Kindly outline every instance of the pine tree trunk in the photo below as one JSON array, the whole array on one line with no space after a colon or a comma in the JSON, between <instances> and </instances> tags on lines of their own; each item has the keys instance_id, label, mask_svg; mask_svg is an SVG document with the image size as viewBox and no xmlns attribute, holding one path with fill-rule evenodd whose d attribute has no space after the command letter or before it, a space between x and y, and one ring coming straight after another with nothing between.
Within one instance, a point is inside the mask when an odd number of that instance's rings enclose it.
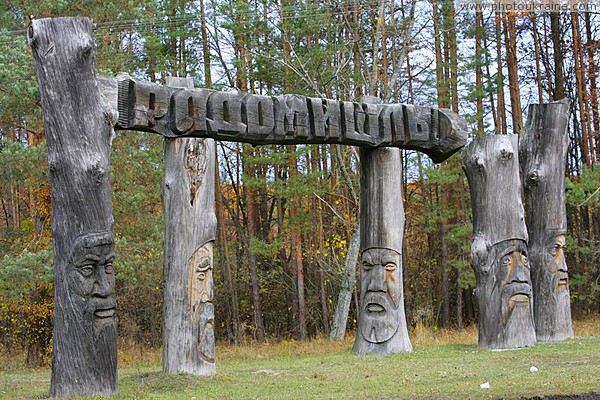
<instances>
[{"instance_id":1,"label":"pine tree trunk","mask_svg":"<svg viewBox=\"0 0 600 400\"><path fill-rule=\"evenodd\" d=\"M260 298L260 292L257 259L256 254L252 247L252 241L256 236L256 213L255 192L248 182L254 177L254 167L249 166L250 161L249 159L252 155L252 149L249 145L244 145L244 175L245 181L243 184L244 191L246 198L246 209L247 231L245 235L245 245L248 257L248 261L250 268L252 291L252 297L254 313L254 322L256 334L256 339L261 342L265 340L265 330L263 320L261 303Z\"/></svg>"},{"instance_id":2,"label":"pine tree trunk","mask_svg":"<svg viewBox=\"0 0 600 400\"><path fill-rule=\"evenodd\" d=\"M511 102L512 128L514 132L520 132L522 128L522 116L520 96L517 61L516 32L515 20L516 16L512 13L507 13L506 15L504 32L505 38L506 53L509 84L509 90Z\"/></svg>"},{"instance_id":3,"label":"pine tree trunk","mask_svg":"<svg viewBox=\"0 0 600 400\"><path fill-rule=\"evenodd\" d=\"M529 107L528 119L521 138L520 151L521 165L525 191L527 225L529 236L529 260L531 267L534 297L534 316L538 341L560 341L573 336L567 269L564 251L567 226L565 198L565 178L566 158L569 140L567 129L570 102L565 100L543 105L533 105Z\"/></svg>"},{"instance_id":4,"label":"pine tree trunk","mask_svg":"<svg viewBox=\"0 0 600 400\"><path fill-rule=\"evenodd\" d=\"M559 100L565 98L565 86L563 70L563 61L562 36L560 20L562 13L553 12L550 13L551 23L551 35L554 53L554 63L555 81L554 86L555 90L553 100Z\"/></svg>"},{"instance_id":5,"label":"pine tree trunk","mask_svg":"<svg viewBox=\"0 0 600 400\"><path fill-rule=\"evenodd\" d=\"M163 354L163 371L171 373L185 372L197 375L211 375L216 373L215 358L213 252L217 224L215 209L215 180L216 156L214 140L189 138L164 138L165 176L164 183L165 248L164 253ZM193 81L189 78L167 78L167 85L172 87L193 88Z\"/></svg>"},{"instance_id":6,"label":"pine tree trunk","mask_svg":"<svg viewBox=\"0 0 600 400\"><path fill-rule=\"evenodd\" d=\"M496 134L507 134L507 125L505 109L504 78L503 71L502 58L502 18L504 18L501 13L497 12L495 20L496 35L497 65L497 116L498 124L496 127Z\"/></svg>"},{"instance_id":7,"label":"pine tree trunk","mask_svg":"<svg viewBox=\"0 0 600 400\"><path fill-rule=\"evenodd\" d=\"M113 218L110 178L110 156L116 118L101 95L95 73L93 24L90 19L78 17L33 20L27 32L38 73L41 101L46 132L53 207L52 228L54 251L55 286L53 353L50 395L56 397L75 395L117 395L117 338L114 289L115 279L112 265L114 257Z\"/></svg>"}]
</instances>

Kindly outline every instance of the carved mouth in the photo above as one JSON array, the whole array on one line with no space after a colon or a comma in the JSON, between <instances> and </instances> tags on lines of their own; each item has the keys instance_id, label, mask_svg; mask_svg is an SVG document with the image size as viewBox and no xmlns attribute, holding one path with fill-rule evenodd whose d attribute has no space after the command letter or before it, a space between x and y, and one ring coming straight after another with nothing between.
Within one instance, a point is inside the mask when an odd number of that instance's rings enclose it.
<instances>
[{"instance_id":1,"label":"carved mouth","mask_svg":"<svg viewBox=\"0 0 600 400\"><path fill-rule=\"evenodd\" d=\"M523 295L527 297L531 296L531 287L529 283L521 282L511 282L504 287L503 292L512 298L517 295Z\"/></svg>"},{"instance_id":2,"label":"carved mouth","mask_svg":"<svg viewBox=\"0 0 600 400\"><path fill-rule=\"evenodd\" d=\"M110 307L110 308L101 309L97 309L94 313L94 315L98 318L108 318L113 317L115 313L115 309L114 307Z\"/></svg>"},{"instance_id":3,"label":"carved mouth","mask_svg":"<svg viewBox=\"0 0 600 400\"><path fill-rule=\"evenodd\" d=\"M559 290L563 290L567 288L568 282L568 275L565 273L559 273L557 277L558 278L557 283L557 289Z\"/></svg>"},{"instance_id":4,"label":"carved mouth","mask_svg":"<svg viewBox=\"0 0 600 400\"><path fill-rule=\"evenodd\" d=\"M365 307L367 311L377 313L382 313L386 311L384 307L380 304L376 303L370 303Z\"/></svg>"},{"instance_id":5,"label":"carved mouth","mask_svg":"<svg viewBox=\"0 0 600 400\"><path fill-rule=\"evenodd\" d=\"M509 301L516 304L517 303L526 303L529 301L529 297L528 295L523 293L518 293L520 294L516 294L510 297Z\"/></svg>"}]
</instances>

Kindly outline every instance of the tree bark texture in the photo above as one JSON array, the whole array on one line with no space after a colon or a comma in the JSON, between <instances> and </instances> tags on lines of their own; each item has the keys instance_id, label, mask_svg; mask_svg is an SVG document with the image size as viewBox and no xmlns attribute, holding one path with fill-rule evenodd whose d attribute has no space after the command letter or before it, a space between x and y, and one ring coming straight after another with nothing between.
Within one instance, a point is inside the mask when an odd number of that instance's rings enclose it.
<instances>
[{"instance_id":1,"label":"tree bark texture","mask_svg":"<svg viewBox=\"0 0 600 400\"><path fill-rule=\"evenodd\" d=\"M113 218L110 178L110 158L113 129L117 116L111 112L100 92L95 72L93 26L91 19L77 17L33 20L28 28L28 36L38 73L41 100L48 147L48 162L51 181L53 214L52 220L55 278L55 299L52 371L50 395L54 397L76 395L117 395L117 338L114 288L115 278L112 264L114 257Z\"/></svg>"},{"instance_id":2,"label":"tree bark texture","mask_svg":"<svg viewBox=\"0 0 600 400\"><path fill-rule=\"evenodd\" d=\"M536 340L533 316L533 299L529 267L527 259L527 233L521 196L521 182L519 174L518 151L518 135L494 135L478 137L463 150L463 165L469 182L473 215L474 233L471 248L471 265L475 272L477 283L476 294L479 305L479 346L488 349L509 349L534 346Z\"/></svg>"},{"instance_id":3,"label":"tree bark texture","mask_svg":"<svg viewBox=\"0 0 600 400\"><path fill-rule=\"evenodd\" d=\"M408 335L404 306L401 257L405 218L402 199L402 168L400 150L392 148L361 149L360 154L361 169L360 188L360 220L361 266L360 282L361 292L358 330L354 345L354 352L360 355L384 355L400 352L410 352L412 348Z\"/></svg>"},{"instance_id":4,"label":"tree bark texture","mask_svg":"<svg viewBox=\"0 0 600 400\"><path fill-rule=\"evenodd\" d=\"M534 297L534 315L537 339L541 341L560 341L573 336L567 268L565 257L565 238L567 227L565 193L565 170L569 139L567 130L570 101L565 99L550 104L530 106L520 145L520 158L525 191L526 220L529 237L529 255Z\"/></svg>"},{"instance_id":5,"label":"tree bark texture","mask_svg":"<svg viewBox=\"0 0 600 400\"><path fill-rule=\"evenodd\" d=\"M164 145L165 178L164 182L165 234L164 267L163 342L163 371L171 373L187 372L196 375L211 375L216 373L215 356L213 266L213 251L217 225L215 210L215 142L211 139L179 138L165 138ZM192 86L191 82L172 77L167 83L171 86Z\"/></svg>"}]
</instances>

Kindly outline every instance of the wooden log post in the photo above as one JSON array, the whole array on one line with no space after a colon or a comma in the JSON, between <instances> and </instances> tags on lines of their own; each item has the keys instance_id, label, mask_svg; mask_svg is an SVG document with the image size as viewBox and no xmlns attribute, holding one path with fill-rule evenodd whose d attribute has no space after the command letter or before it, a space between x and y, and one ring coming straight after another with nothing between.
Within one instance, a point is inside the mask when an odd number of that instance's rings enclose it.
<instances>
[{"instance_id":1,"label":"wooden log post","mask_svg":"<svg viewBox=\"0 0 600 400\"><path fill-rule=\"evenodd\" d=\"M520 146L520 158L525 191L526 220L529 237L529 256L533 286L534 300L534 315L537 339L541 341L560 341L573 336L568 279L568 271L565 259L565 237L567 226L565 198L565 172L568 147L567 125L570 101L565 99L550 104L530 106L527 121L522 134Z\"/></svg>"},{"instance_id":2,"label":"wooden log post","mask_svg":"<svg viewBox=\"0 0 600 400\"><path fill-rule=\"evenodd\" d=\"M94 54L93 24L90 19L78 17L33 20L28 29L28 36L38 73L40 92L48 149L48 161L52 194L52 228L54 255L55 291L52 371L50 395L54 397L76 395L117 395L117 338L114 289L115 279L112 263L114 258L113 220L110 178L110 159L113 128L117 118L101 95L95 73Z\"/></svg>"},{"instance_id":3,"label":"wooden log post","mask_svg":"<svg viewBox=\"0 0 600 400\"><path fill-rule=\"evenodd\" d=\"M213 297L213 245L216 238L217 223L215 209L215 169L216 157L214 139L178 138L164 138L165 179L164 184L165 244L164 257L163 356L163 371L171 373L187 372L196 375L211 375L216 373L215 357L214 310ZM170 87L192 88L193 82L184 78L168 78L167 83Z\"/></svg>"},{"instance_id":4,"label":"wooden log post","mask_svg":"<svg viewBox=\"0 0 600 400\"><path fill-rule=\"evenodd\" d=\"M475 272L477 282L476 295L479 306L479 346L488 349L509 349L534 346L536 339L533 318L533 299L527 253L527 233L521 196L521 183L519 174L518 151L518 135L495 135L484 137L478 137L463 150L463 166L469 182L473 214L474 234L471 247L471 265Z\"/></svg>"},{"instance_id":5,"label":"wooden log post","mask_svg":"<svg viewBox=\"0 0 600 400\"><path fill-rule=\"evenodd\" d=\"M360 184L360 240L361 244L360 293L360 304L358 328L354 345L354 352L360 355L386 355L394 353L412 351L412 346L409 339L405 315L401 257L405 218L402 195L402 168L400 150L396 148L386 148L370 149L360 148L361 171Z\"/></svg>"}]
</instances>

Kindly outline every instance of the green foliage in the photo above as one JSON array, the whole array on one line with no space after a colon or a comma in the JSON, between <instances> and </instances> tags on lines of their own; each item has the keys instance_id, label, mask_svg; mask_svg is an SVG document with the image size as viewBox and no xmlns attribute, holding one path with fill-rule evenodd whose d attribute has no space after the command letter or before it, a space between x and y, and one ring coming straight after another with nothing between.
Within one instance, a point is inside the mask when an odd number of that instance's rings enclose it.
<instances>
[{"instance_id":1,"label":"green foliage","mask_svg":"<svg viewBox=\"0 0 600 400\"><path fill-rule=\"evenodd\" d=\"M45 250L33 253L26 250L18 256L6 255L0 262L0 299L7 301L13 301L27 299L32 291L40 284L50 284L53 280L53 251Z\"/></svg>"}]
</instances>

